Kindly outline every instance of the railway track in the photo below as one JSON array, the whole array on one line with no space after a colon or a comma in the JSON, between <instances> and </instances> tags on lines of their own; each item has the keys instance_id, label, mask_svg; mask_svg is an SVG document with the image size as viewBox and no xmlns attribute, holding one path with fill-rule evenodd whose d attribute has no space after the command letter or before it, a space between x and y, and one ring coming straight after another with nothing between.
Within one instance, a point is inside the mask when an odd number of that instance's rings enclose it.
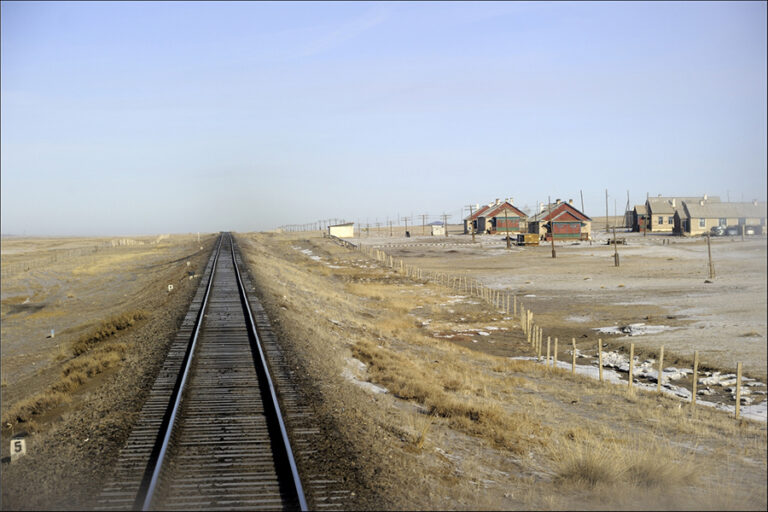
<instances>
[{"instance_id":1,"label":"railway track","mask_svg":"<svg viewBox=\"0 0 768 512\"><path fill-rule=\"evenodd\" d=\"M215 510L308 509L272 379L269 373L266 354L258 334L246 287L239 270L231 235L223 234L206 268L201 285L133 431L120 455L112 482L103 489L99 506L105 509L183 510L198 509Z\"/></svg>"}]
</instances>

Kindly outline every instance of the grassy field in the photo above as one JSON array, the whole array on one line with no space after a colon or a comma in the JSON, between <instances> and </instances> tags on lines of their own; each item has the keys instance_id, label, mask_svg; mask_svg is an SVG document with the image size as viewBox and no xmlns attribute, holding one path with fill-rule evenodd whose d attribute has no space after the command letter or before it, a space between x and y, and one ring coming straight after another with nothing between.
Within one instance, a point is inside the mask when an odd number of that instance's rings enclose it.
<instances>
[{"instance_id":1,"label":"grassy field","mask_svg":"<svg viewBox=\"0 0 768 512\"><path fill-rule=\"evenodd\" d=\"M533 355L515 318L447 287L409 277L319 236L259 234L238 236L256 284L285 344L298 358L309 379L322 391L321 413L335 418L361 469L388 502L379 504L382 508L585 509L764 509L766 505L766 424L736 420L721 412L700 407L694 412L677 399L640 392L629 393L626 387L599 383L593 379L512 357ZM458 327L461 334L449 339L440 336Z\"/></svg>"}]
</instances>

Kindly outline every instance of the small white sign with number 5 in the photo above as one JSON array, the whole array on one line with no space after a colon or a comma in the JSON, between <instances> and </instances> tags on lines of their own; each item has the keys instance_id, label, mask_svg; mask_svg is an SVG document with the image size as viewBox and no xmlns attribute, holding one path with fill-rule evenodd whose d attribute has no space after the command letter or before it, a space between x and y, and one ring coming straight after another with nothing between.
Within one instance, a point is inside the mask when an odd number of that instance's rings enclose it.
<instances>
[{"instance_id":1,"label":"small white sign with number 5","mask_svg":"<svg viewBox=\"0 0 768 512\"><path fill-rule=\"evenodd\" d=\"M12 439L10 447L11 457L11 462L26 454L26 444L24 439Z\"/></svg>"}]
</instances>

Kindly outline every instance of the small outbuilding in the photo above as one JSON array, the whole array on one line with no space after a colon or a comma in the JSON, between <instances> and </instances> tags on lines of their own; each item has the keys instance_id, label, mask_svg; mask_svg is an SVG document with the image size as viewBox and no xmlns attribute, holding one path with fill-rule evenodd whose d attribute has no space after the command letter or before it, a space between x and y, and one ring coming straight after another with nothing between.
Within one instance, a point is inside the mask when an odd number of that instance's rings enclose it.
<instances>
[{"instance_id":1,"label":"small outbuilding","mask_svg":"<svg viewBox=\"0 0 768 512\"><path fill-rule=\"evenodd\" d=\"M631 222L633 232L640 232L647 231L648 227L648 220L647 209L645 205L636 205L632 211L632 224Z\"/></svg>"},{"instance_id":2,"label":"small outbuilding","mask_svg":"<svg viewBox=\"0 0 768 512\"><path fill-rule=\"evenodd\" d=\"M431 224L431 235L434 236L444 236L445 234L445 226L441 223L435 223Z\"/></svg>"},{"instance_id":3,"label":"small outbuilding","mask_svg":"<svg viewBox=\"0 0 768 512\"><path fill-rule=\"evenodd\" d=\"M333 225L328 226L328 235L340 238L354 238L354 223L348 223Z\"/></svg>"}]
</instances>

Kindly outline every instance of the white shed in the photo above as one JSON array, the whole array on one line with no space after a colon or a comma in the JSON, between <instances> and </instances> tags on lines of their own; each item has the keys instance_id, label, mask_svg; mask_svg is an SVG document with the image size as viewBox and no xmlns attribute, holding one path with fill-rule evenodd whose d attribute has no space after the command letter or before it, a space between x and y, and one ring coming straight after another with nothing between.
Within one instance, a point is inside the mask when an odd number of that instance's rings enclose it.
<instances>
[{"instance_id":1,"label":"white shed","mask_svg":"<svg viewBox=\"0 0 768 512\"><path fill-rule=\"evenodd\" d=\"M328 235L340 238L354 238L354 223L347 223L341 224L328 226Z\"/></svg>"},{"instance_id":2,"label":"white shed","mask_svg":"<svg viewBox=\"0 0 768 512\"><path fill-rule=\"evenodd\" d=\"M444 236L445 234L445 226L441 224L439 225L433 224L431 227L431 232L432 236Z\"/></svg>"}]
</instances>

